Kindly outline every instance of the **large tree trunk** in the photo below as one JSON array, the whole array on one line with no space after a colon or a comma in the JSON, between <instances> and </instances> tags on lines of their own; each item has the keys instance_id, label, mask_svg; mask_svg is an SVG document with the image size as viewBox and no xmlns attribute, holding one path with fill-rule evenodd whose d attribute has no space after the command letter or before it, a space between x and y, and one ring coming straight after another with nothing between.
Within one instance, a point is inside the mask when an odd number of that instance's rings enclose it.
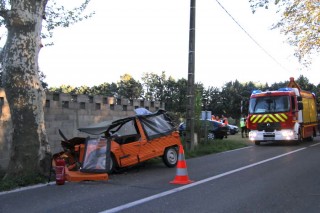
<instances>
[{"instance_id":1,"label":"large tree trunk","mask_svg":"<svg viewBox=\"0 0 320 213\"><path fill-rule=\"evenodd\" d=\"M47 0L13 0L11 3L11 11L8 12L5 18L8 31L8 37L3 52L3 82L12 117L13 131L9 166L5 178L11 178L18 175L20 177L28 177L41 174L46 175L48 174L51 156L50 149L45 129L44 116L45 93L41 85L38 72L38 57L41 46L41 40L40 36L42 27L42 20Z\"/></svg>"}]
</instances>

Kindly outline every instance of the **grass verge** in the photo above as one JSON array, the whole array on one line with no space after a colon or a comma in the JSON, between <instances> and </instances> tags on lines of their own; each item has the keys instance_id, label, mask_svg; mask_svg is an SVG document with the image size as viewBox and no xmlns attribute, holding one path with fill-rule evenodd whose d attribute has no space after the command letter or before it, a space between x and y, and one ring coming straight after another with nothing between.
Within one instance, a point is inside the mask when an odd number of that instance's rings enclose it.
<instances>
[{"instance_id":1,"label":"grass verge","mask_svg":"<svg viewBox=\"0 0 320 213\"><path fill-rule=\"evenodd\" d=\"M195 147L195 149L191 151L185 151L185 156L186 158L190 158L197 157L210 154L218 153L231 150L242 148L248 146L248 144L244 142L239 141L232 138L231 139L215 140L209 140L208 143L202 143Z\"/></svg>"},{"instance_id":2,"label":"grass verge","mask_svg":"<svg viewBox=\"0 0 320 213\"><path fill-rule=\"evenodd\" d=\"M20 176L9 180L2 180L4 176L4 174L3 173L1 177L0 175L0 192L3 191L7 191L18 188L22 187L29 186L41 183L46 183L48 180L48 178L46 178L40 175L36 175L25 177Z\"/></svg>"}]
</instances>

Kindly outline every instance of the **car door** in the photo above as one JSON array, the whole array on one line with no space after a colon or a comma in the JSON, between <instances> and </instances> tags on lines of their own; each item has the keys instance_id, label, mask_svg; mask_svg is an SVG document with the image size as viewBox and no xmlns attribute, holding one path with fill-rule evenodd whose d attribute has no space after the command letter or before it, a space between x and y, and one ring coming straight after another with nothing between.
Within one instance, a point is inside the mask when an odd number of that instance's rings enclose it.
<instances>
[{"instance_id":1,"label":"car door","mask_svg":"<svg viewBox=\"0 0 320 213\"><path fill-rule=\"evenodd\" d=\"M135 119L132 119L120 124L109 131L111 132L115 135L114 140L119 145L114 151L115 156L118 160L120 168L121 167L128 166L136 164L140 161L139 158L139 154L141 146L141 137L138 130Z\"/></svg>"},{"instance_id":2,"label":"car door","mask_svg":"<svg viewBox=\"0 0 320 213\"><path fill-rule=\"evenodd\" d=\"M165 148L175 145L175 141L171 135L173 128L172 124L167 120L164 114L153 114L153 115L142 117L140 117L138 121L141 127L143 133L144 133L142 138L145 138L144 142L141 144L140 159L146 160L163 155Z\"/></svg>"}]
</instances>

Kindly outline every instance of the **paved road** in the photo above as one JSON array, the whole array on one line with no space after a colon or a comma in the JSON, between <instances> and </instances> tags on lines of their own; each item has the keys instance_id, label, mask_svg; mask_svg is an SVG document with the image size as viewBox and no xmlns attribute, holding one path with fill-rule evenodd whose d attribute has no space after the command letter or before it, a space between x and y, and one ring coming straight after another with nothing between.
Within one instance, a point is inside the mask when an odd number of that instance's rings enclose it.
<instances>
[{"instance_id":1,"label":"paved road","mask_svg":"<svg viewBox=\"0 0 320 213\"><path fill-rule=\"evenodd\" d=\"M267 144L260 146L251 146L241 149L187 160L188 177L195 182L185 185L169 184L175 178L176 168L168 169L162 164L146 164L141 167L129 170L120 174L111 175L108 181L100 182L67 183L61 187L54 184L21 191L0 194L0 213L32 212L122 212L238 212L320 212L320 137L311 142L306 142L301 145L277 145Z\"/></svg>"}]
</instances>

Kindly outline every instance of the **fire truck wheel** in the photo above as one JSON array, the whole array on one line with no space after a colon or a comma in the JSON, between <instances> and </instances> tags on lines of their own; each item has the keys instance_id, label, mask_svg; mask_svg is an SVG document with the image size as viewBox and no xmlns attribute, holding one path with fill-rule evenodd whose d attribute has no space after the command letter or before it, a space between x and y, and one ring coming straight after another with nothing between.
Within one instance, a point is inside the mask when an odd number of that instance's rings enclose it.
<instances>
[{"instance_id":1,"label":"fire truck wheel","mask_svg":"<svg viewBox=\"0 0 320 213\"><path fill-rule=\"evenodd\" d=\"M301 133L301 129L299 129L298 136L297 145L303 142L303 139Z\"/></svg>"},{"instance_id":2,"label":"fire truck wheel","mask_svg":"<svg viewBox=\"0 0 320 213\"><path fill-rule=\"evenodd\" d=\"M178 159L178 151L176 147L169 147L165 149L163 157L163 161L166 166L170 168L175 167L177 163Z\"/></svg>"},{"instance_id":3,"label":"fire truck wheel","mask_svg":"<svg viewBox=\"0 0 320 213\"><path fill-rule=\"evenodd\" d=\"M259 141L255 141L255 145L260 145L260 142Z\"/></svg>"},{"instance_id":4,"label":"fire truck wheel","mask_svg":"<svg viewBox=\"0 0 320 213\"><path fill-rule=\"evenodd\" d=\"M313 136L311 136L307 138L307 141L312 142L313 140Z\"/></svg>"},{"instance_id":5,"label":"fire truck wheel","mask_svg":"<svg viewBox=\"0 0 320 213\"><path fill-rule=\"evenodd\" d=\"M294 143L297 145L300 145L303 141L303 139L301 133L301 129L299 129L298 136L298 141L297 139Z\"/></svg>"}]
</instances>

